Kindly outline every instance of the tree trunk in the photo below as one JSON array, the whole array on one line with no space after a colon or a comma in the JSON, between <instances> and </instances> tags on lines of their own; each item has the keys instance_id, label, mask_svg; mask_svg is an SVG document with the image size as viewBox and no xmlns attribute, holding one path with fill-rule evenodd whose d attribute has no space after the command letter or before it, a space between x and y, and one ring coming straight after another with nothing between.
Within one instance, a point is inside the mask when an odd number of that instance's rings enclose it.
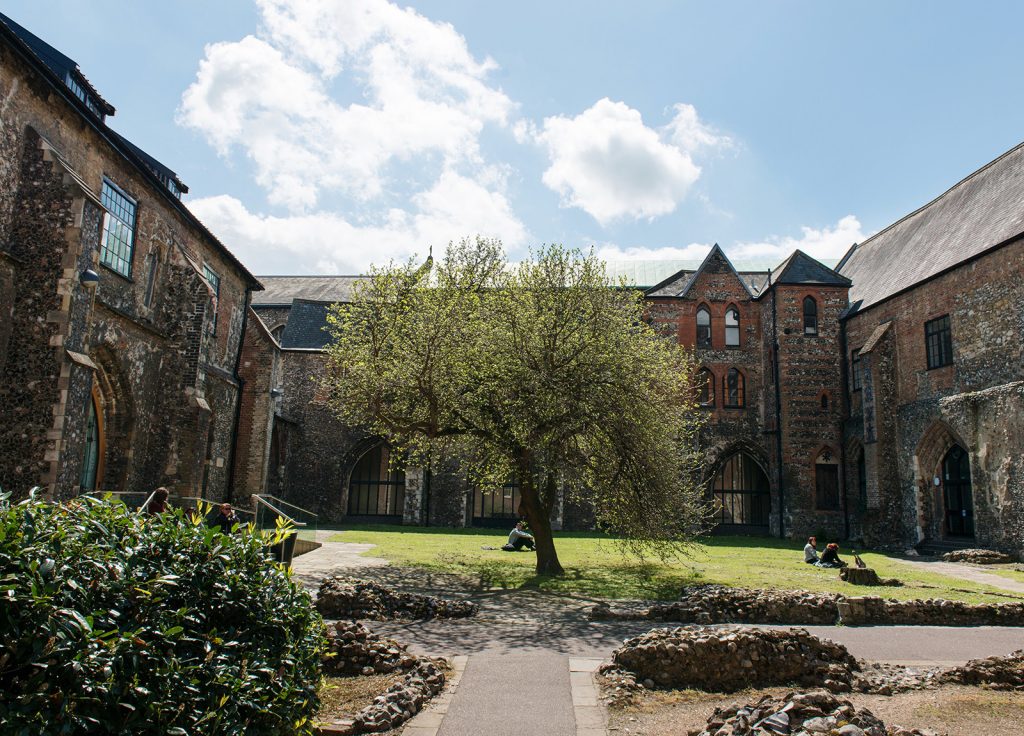
<instances>
[{"instance_id":1,"label":"tree trunk","mask_svg":"<svg viewBox=\"0 0 1024 736\"><path fill-rule=\"evenodd\" d=\"M520 514L526 517L535 540L537 561L536 566L536 574L541 575L564 575L564 570L559 562L553 539L549 513L545 513L532 478L528 475L522 479L520 486L521 500L519 510Z\"/></svg>"}]
</instances>

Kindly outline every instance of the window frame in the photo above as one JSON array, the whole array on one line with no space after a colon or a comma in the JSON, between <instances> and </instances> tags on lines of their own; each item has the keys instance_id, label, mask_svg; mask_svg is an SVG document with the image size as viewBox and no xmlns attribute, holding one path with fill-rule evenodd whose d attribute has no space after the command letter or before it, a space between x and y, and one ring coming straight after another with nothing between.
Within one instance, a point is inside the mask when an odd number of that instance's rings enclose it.
<instances>
[{"instance_id":1,"label":"window frame","mask_svg":"<svg viewBox=\"0 0 1024 736\"><path fill-rule=\"evenodd\" d=\"M100 265L131 281L135 250L135 242L138 219L139 201L104 175L101 190L101 203L104 209L100 238ZM113 204L119 204L114 197L107 197L108 188L114 196L124 199L131 209L132 221L130 225L113 211L112 207L107 204L108 200ZM129 231L129 238L127 242L122 241L110 226L113 220ZM127 257L123 257L107 245L111 237L126 247ZM126 263L124 271L117 265L121 262Z\"/></svg>"},{"instance_id":2,"label":"window frame","mask_svg":"<svg viewBox=\"0 0 1024 736\"><path fill-rule=\"evenodd\" d=\"M817 301L811 294L804 297L802 304L803 324L803 334L806 336L812 336L817 337L819 334L819 318L818 320L819 310ZM813 318L813 323L809 331L808 321L808 317ZM808 304L813 305L813 312L808 312Z\"/></svg>"},{"instance_id":3,"label":"window frame","mask_svg":"<svg viewBox=\"0 0 1024 736\"><path fill-rule=\"evenodd\" d=\"M932 370L945 367L953 364L953 351L950 316L948 313L924 322L926 365L928 370ZM932 329L933 326L942 323L936 329ZM937 362L933 362L933 357Z\"/></svg>"},{"instance_id":4,"label":"window frame","mask_svg":"<svg viewBox=\"0 0 1024 736\"><path fill-rule=\"evenodd\" d=\"M735 367L731 367L723 376L723 407L731 409L741 409L745 407L745 378L741 371ZM730 403L730 395L729 378L736 377L735 391L737 403Z\"/></svg>"},{"instance_id":5,"label":"window frame","mask_svg":"<svg viewBox=\"0 0 1024 736\"><path fill-rule=\"evenodd\" d=\"M741 317L738 308L734 305L730 305L726 310L724 320L725 348L741 348ZM734 331L735 339L735 343L730 343L730 330ZM735 325L729 325L730 315L734 315Z\"/></svg>"},{"instance_id":6,"label":"window frame","mask_svg":"<svg viewBox=\"0 0 1024 736\"><path fill-rule=\"evenodd\" d=\"M861 359L860 355L862 348L858 348L851 351L850 357L851 363L851 392L860 392L863 384L861 370Z\"/></svg>"},{"instance_id":7,"label":"window frame","mask_svg":"<svg viewBox=\"0 0 1024 736\"><path fill-rule=\"evenodd\" d=\"M215 297L215 304L213 312L213 321L211 333L216 334L218 323L220 300L219 301L220 293L221 278L218 272L213 269L208 263L204 261L203 266L203 277L214 287Z\"/></svg>"},{"instance_id":8,"label":"window frame","mask_svg":"<svg viewBox=\"0 0 1024 736\"><path fill-rule=\"evenodd\" d=\"M698 308L695 316L696 336L696 346L699 348L709 348L713 347L711 312L707 306L702 304ZM701 325L701 314L707 315L707 325ZM702 340L702 327L706 329L706 337Z\"/></svg>"}]
</instances>

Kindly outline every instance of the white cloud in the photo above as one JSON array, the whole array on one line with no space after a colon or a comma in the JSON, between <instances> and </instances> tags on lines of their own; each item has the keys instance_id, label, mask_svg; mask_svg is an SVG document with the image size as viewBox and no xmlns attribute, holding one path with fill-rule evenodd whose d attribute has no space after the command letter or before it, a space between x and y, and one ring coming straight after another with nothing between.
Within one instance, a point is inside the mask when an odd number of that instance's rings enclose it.
<instances>
[{"instance_id":1,"label":"white cloud","mask_svg":"<svg viewBox=\"0 0 1024 736\"><path fill-rule=\"evenodd\" d=\"M854 242L861 242L869 236L863 232L860 221L853 215L845 215L832 227L815 228L806 226L801 227L802 234L799 238L790 236L771 236L760 242L740 242L725 250L730 258L775 258L781 261L798 248L814 258L836 259L841 258Z\"/></svg>"},{"instance_id":2,"label":"white cloud","mask_svg":"<svg viewBox=\"0 0 1024 736\"><path fill-rule=\"evenodd\" d=\"M690 155L697 150L730 145L731 141L700 122L694 107L677 103L672 121L660 131L645 125L639 112L625 104L604 98L576 117L557 116L546 118L540 130L529 124L517 124L513 130L518 141L533 140L546 147L551 164L542 177L544 184L561 195L562 206L582 208L604 226L621 217L652 218L673 212L700 175L701 170Z\"/></svg>"},{"instance_id":3,"label":"white cloud","mask_svg":"<svg viewBox=\"0 0 1024 736\"><path fill-rule=\"evenodd\" d=\"M853 243L865 240L869 234L865 234L859 221L854 215L847 215L838 220L835 225L818 228L802 226L802 236L772 236L760 241L741 242L722 246L729 258L736 261L749 260L763 260L779 264L797 248L817 259L840 259ZM612 244L604 244L596 249L597 256L608 261L633 260L702 260L710 250L711 245L693 243L682 247L665 247L651 248L639 246L623 247Z\"/></svg>"},{"instance_id":4,"label":"white cloud","mask_svg":"<svg viewBox=\"0 0 1024 736\"><path fill-rule=\"evenodd\" d=\"M254 272L296 273L303 270L324 273L362 273L371 264L383 265L389 261L402 261L414 254L424 258L431 245L436 255L442 253L448 242L462 237L479 235L501 238L507 248L517 248L525 244L528 235L504 196L486 189L473 180L446 170L431 189L414 197L415 208L411 211L392 207L371 222L353 222L338 213L324 212L278 216L252 212L238 198L222 195L193 200L188 205L202 221L226 243L246 255L246 262Z\"/></svg>"},{"instance_id":5,"label":"white cloud","mask_svg":"<svg viewBox=\"0 0 1024 736\"><path fill-rule=\"evenodd\" d=\"M505 126L515 105L504 93L488 84L487 76L496 66L492 60L477 61L469 52L465 39L449 24L435 22L413 11L382 0L260 0L262 36L208 45L193 84L184 92L178 120L200 132L224 155L237 146L255 165L257 182L267 191L270 202L300 213L315 207L324 190L368 200L383 194L388 184L388 166L396 161L425 160L445 168L480 165L479 135L487 124ZM331 85L342 70L358 88L351 101L340 101Z\"/></svg>"}]
</instances>

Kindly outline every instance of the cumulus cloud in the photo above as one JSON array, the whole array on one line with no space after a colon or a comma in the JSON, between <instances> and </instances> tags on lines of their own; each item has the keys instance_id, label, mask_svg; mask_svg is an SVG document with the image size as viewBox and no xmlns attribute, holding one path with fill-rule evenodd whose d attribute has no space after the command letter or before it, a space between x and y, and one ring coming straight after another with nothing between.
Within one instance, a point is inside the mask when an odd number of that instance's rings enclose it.
<instances>
[{"instance_id":1,"label":"cumulus cloud","mask_svg":"<svg viewBox=\"0 0 1024 736\"><path fill-rule=\"evenodd\" d=\"M384 0L261 0L262 30L260 36L209 45L193 84L183 93L179 122L197 130L224 155L237 147L255 164L257 182L267 190L270 202L301 213L315 206L322 191L333 190L365 200L383 194L390 164L418 157L435 157L443 167L480 163L479 135L487 124L505 126L515 105L486 79L496 65L489 58L478 62L469 51L465 39L449 24L434 22L410 8L401 8ZM338 100L332 83L340 72L358 88L351 101Z\"/></svg>"},{"instance_id":2,"label":"cumulus cloud","mask_svg":"<svg viewBox=\"0 0 1024 736\"><path fill-rule=\"evenodd\" d=\"M816 228L803 226L799 237L789 236L773 236L757 241L746 241L722 246L729 258L736 261L755 260L779 263L798 249L817 259L836 260L842 257L853 243L865 240L869 234L865 234L859 221L854 215L847 215L838 220L835 225ZM604 244L596 249L597 256L608 261L633 260L702 260L710 250L711 244L692 243L681 247L672 246L653 248L636 246L624 247L613 244Z\"/></svg>"},{"instance_id":3,"label":"cumulus cloud","mask_svg":"<svg viewBox=\"0 0 1024 736\"><path fill-rule=\"evenodd\" d=\"M223 240L247 255L263 272L294 273L301 270L325 273L362 273L371 265L404 260L415 253L424 258L430 245L438 256L450 240L475 235L501 238L507 247L521 247L526 241L526 232L504 195L489 190L467 177L449 171L442 174L434 186L414 197L412 209L392 208L383 212L371 222L354 222L339 213L323 211L313 213L276 216L252 211L234 196L222 195L193 200L189 206L203 222Z\"/></svg>"},{"instance_id":4,"label":"cumulus cloud","mask_svg":"<svg viewBox=\"0 0 1024 736\"><path fill-rule=\"evenodd\" d=\"M544 184L560 195L562 206L582 208L604 226L622 217L651 218L672 213L701 174L701 168L693 161L692 154L698 150L729 145L731 141L702 123L692 105L679 104L674 107L675 115L668 125L659 130L646 126L639 111L605 97L575 117L555 116L546 118L540 128L527 124L517 124L513 131L519 141L532 140L546 148L551 164L542 177Z\"/></svg>"}]
</instances>

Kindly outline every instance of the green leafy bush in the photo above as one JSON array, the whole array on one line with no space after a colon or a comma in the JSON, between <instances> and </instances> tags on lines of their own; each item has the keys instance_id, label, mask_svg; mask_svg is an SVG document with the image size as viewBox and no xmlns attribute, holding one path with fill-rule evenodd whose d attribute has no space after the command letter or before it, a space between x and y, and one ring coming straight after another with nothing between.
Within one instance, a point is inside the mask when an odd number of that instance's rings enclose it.
<instances>
[{"instance_id":1,"label":"green leafy bush","mask_svg":"<svg viewBox=\"0 0 1024 736\"><path fill-rule=\"evenodd\" d=\"M318 708L319 663L324 644L323 624L308 595L284 568L265 560L264 537L244 529L225 536L179 510L152 517L138 516L117 501L84 497L61 505L30 498L14 505L0 496L0 733L10 736L61 734L244 734L248 736L312 733L311 721Z\"/></svg>"}]
</instances>

